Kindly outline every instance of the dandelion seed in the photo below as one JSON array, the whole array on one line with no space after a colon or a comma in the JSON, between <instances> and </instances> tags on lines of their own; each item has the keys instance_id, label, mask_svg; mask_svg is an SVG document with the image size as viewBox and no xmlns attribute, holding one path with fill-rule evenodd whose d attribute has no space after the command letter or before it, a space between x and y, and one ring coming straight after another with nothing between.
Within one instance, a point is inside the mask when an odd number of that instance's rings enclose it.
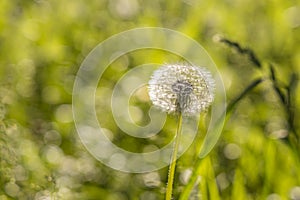
<instances>
[{"instance_id":1,"label":"dandelion seed","mask_svg":"<svg viewBox=\"0 0 300 200\"><path fill-rule=\"evenodd\" d=\"M184 115L194 115L206 110L210 106L213 101L214 97L214 91L215 83L210 72L204 68L193 66L186 64L171 64L169 65L165 65L160 68L154 72L149 83L149 94L150 98L154 105L158 107L162 110L168 113L175 113L180 112Z\"/></svg>"}]
</instances>

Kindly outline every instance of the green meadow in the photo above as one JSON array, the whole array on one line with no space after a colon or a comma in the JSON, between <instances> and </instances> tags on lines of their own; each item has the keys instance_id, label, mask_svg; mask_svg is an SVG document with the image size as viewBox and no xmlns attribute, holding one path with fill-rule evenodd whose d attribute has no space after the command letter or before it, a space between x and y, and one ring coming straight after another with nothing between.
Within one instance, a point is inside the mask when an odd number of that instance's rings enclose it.
<instances>
[{"instance_id":1,"label":"green meadow","mask_svg":"<svg viewBox=\"0 0 300 200\"><path fill-rule=\"evenodd\" d=\"M88 1L80 0L67 1L51 0L1 0L0 5L0 200L24 199L45 200L161 200L165 198L168 174L168 166L146 173L128 173L113 169L99 161L85 148L77 132L72 111L72 95L77 73L83 61L97 45L114 35L133 28L158 27L174 30L186 35L199 43L203 47L214 62L221 77L225 88L227 109L224 126L215 146L206 157L200 159L198 155L202 146L211 116L211 110L200 114L199 128L196 137L185 153L177 160L173 188L173 199L190 200L300 200L300 82L300 2L296 0L283 1L279 0L223 0L92 0ZM179 56L157 49L142 49L120 56L110 64L103 74L95 91L95 112L98 120L110 141L122 149L136 153L150 152L162 148L172 140L177 126L177 118L173 115L167 115L165 127L155 136L150 138L136 138L125 133L117 124L112 113L110 98L116 85L123 75L140 65L150 63L168 63L183 61ZM152 105L145 86L135 91L128 102L131 120L140 126L144 126L151 122L148 112Z\"/></svg>"}]
</instances>

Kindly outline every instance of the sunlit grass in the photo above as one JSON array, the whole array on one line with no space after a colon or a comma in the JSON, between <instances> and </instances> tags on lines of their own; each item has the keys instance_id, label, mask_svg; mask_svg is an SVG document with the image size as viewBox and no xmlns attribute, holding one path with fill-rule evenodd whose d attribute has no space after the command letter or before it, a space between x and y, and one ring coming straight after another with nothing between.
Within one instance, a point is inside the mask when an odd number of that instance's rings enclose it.
<instances>
[{"instance_id":1,"label":"sunlit grass","mask_svg":"<svg viewBox=\"0 0 300 200\"><path fill-rule=\"evenodd\" d=\"M299 134L299 107L300 103L299 70L300 62L299 3L295 1L285 1L275 0L256 2L248 0L224 1L173 0L159 1L90 1L76 0L71 2L57 1L35 1L0 1L0 8L0 195L0 199L72 199L145 200L164 199L168 172L167 167L151 173L139 174L130 174L114 171L92 157L81 144L71 119L72 89L76 73L85 56L99 43L112 35L131 28L150 26L160 26L183 32L203 45L216 63L223 78L230 110L220 140L207 158L199 159L197 154L200 150L206 127L201 124L197 139L186 153L178 160L174 176L174 184L173 195L174 199L264 199L270 200L283 199L300 199L300 152L296 134ZM169 120L167 130L155 138L144 143L139 143L132 139L121 141L123 133L116 126L106 106L107 98L101 99L102 94L109 97L110 91L121 74L138 64L153 62L163 63L177 61L178 57L157 51L134 52L127 57L121 58L106 71L102 81L104 86L97 91L96 100L96 108L99 120L103 122L108 133L114 133L110 136L127 149L137 149L141 151L154 141L156 143L149 150L162 146L174 136L168 132L176 127L176 119ZM145 110L134 116L143 123L150 119ZM216 43L213 38L217 35L226 38L228 43ZM251 50L260 62L259 66L251 56ZM235 42L243 49L235 48L228 41ZM147 106L138 109L149 108L150 101Z\"/></svg>"}]
</instances>

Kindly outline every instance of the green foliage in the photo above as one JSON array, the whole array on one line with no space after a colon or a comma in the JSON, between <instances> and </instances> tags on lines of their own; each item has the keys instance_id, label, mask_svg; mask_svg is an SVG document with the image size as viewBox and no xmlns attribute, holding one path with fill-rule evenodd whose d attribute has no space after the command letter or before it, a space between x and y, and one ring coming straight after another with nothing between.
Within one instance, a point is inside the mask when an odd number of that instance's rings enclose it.
<instances>
[{"instance_id":1,"label":"green foliage","mask_svg":"<svg viewBox=\"0 0 300 200\"><path fill-rule=\"evenodd\" d=\"M267 0L263 1L237 0L227 1L213 0L209 1L193 0L176 1L172 0L161 1L123 0L60 1L56 0L12 1L0 1L0 176L0 199L96 199L141 200L163 199L166 186L167 168L150 173L140 174L130 174L114 171L92 157L82 145L77 135L72 117L72 89L77 70L87 54L100 42L117 33L136 27L157 26L169 28L185 33L203 45L216 63L222 76L225 86L230 109L221 138L213 151L205 158L200 160L197 156L203 139L201 133L190 149L178 160L174 183L174 198L179 199L182 194L191 199L300 199L300 155L299 128L300 89L299 85L300 59L300 3L296 1ZM135 139L124 134L116 125L108 108L109 100L100 97L111 95L111 90L122 74L138 64L154 62L162 63L177 60L177 56L156 50L135 51L121 57L110 66L99 83L99 89L96 93L96 111L99 119L105 126L107 133L114 143L125 149L137 152L159 148L171 141L177 121L170 116L167 120L167 125L159 136L150 140ZM134 108L132 112L140 124L148 123L147 110L151 105L145 91L141 90L132 100ZM191 183L187 180L192 171L195 182Z\"/></svg>"}]
</instances>

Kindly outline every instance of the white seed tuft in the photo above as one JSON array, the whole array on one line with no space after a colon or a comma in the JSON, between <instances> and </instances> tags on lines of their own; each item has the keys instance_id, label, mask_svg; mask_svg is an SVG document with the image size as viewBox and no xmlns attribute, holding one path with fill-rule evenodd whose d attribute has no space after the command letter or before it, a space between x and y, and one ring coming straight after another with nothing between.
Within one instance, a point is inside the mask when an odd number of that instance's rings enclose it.
<instances>
[{"instance_id":1,"label":"white seed tuft","mask_svg":"<svg viewBox=\"0 0 300 200\"><path fill-rule=\"evenodd\" d=\"M207 69L189 65L187 64L168 64L161 67L154 72L150 80L148 89L150 98L154 105L158 107L162 110L168 113L172 113L181 112L183 114L188 116L197 114L207 109L212 103L214 98L214 94L215 82L211 74Z\"/></svg>"}]
</instances>

